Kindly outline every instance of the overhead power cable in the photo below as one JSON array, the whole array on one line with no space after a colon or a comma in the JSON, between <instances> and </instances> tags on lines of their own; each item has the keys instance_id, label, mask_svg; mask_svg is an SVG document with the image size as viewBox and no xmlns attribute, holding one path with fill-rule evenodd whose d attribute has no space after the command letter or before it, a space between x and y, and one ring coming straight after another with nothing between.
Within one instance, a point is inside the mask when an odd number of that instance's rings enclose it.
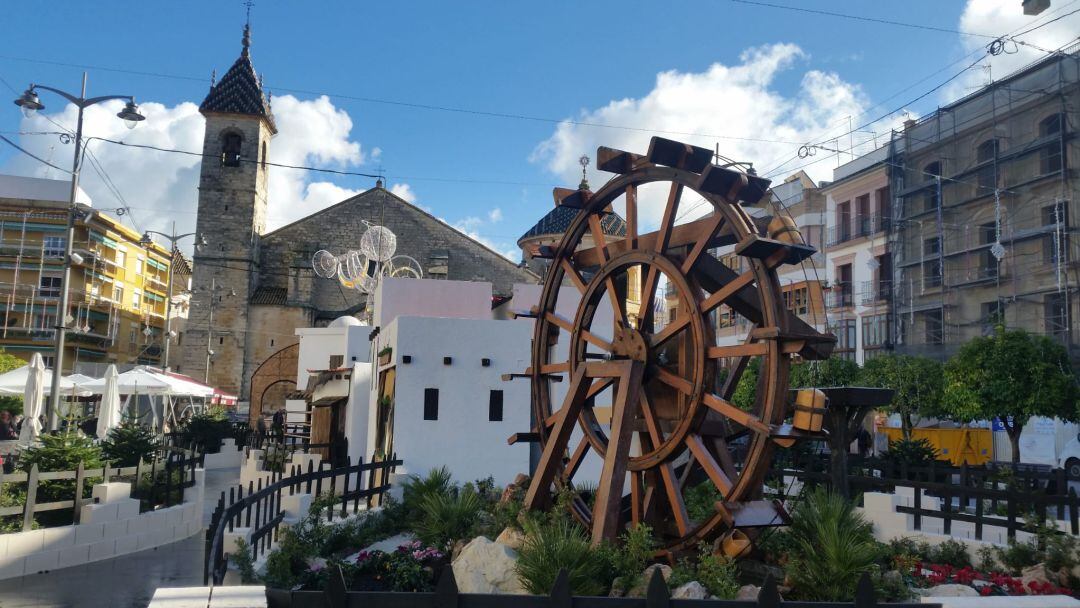
<instances>
[{"instance_id":1,"label":"overhead power cable","mask_svg":"<svg viewBox=\"0 0 1080 608\"><path fill-rule=\"evenodd\" d=\"M0 139L13 147L20 152L50 167L70 175L71 171L60 167L26 150L5 136L0 134Z\"/></svg>"},{"instance_id":2,"label":"overhead power cable","mask_svg":"<svg viewBox=\"0 0 1080 608\"><path fill-rule=\"evenodd\" d=\"M854 15L825 10L778 4L753 0L727 0L734 3L813 14L866 22L939 32L974 37L994 39L996 36L953 29L923 24L903 22L860 15Z\"/></svg>"}]
</instances>

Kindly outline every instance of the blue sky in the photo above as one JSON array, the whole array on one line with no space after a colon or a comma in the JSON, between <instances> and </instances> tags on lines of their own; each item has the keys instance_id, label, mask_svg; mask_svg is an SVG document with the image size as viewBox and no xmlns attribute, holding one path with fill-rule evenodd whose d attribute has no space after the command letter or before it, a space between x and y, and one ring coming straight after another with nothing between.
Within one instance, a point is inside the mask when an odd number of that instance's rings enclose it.
<instances>
[{"instance_id":1,"label":"blue sky","mask_svg":"<svg viewBox=\"0 0 1080 608\"><path fill-rule=\"evenodd\" d=\"M263 1L253 8L253 60L276 98L275 111L296 111L290 125L319 124L315 129L295 127L281 143L278 159L365 172L380 170L425 208L504 252L551 204L551 186L577 184L571 160L584 153L593 156L597 142L642 147L648 133L433 110L342 97L368 98L562 120L570 118L656 129L682 130L803 141L819 135L824 124L835 133L847 131L847 115L857 125L920 94L967 63L957 65L879 107L874 104L949 64L987 41L976 37L807 14L728 1L651 3L647 2L301 3ZM133 135L193 151L201 141L201 126L183 102L199 103L207 91L212 68L222 75L239 53L245 7L239 2L99 2L8 3L0 29L0 78L21 91L30 80L76 91L82 69L49 63L82 64L185 77L174 78L90 69L90 94L132 93L141 101L161 104L159 125ZM194 222L194 171L158 155L156 163L142 164L150 153L112 150L98 142L99 164L116 184L140 228L161 228L170 215L183 226ZM1001 33L1034 21L1019 14L1020 0L873 2L785 2L794 5L951 29ZM293 174L271 196L271 218L283 223L373 184L365 178ZM797 144L748 145L720 140L721 152L755 156L758 166L793 156ZM957 84L906 109L919 115L987 78L975 69ZM70 151L51 136L23 135L18 141L67 167ZM43 168L1 145L0 172L43 175ZM0 103L0 133L42 127L23 120L13 103ZM97 175L85 181L99 208L120 206ZM1073 32L1080 30L1075 15L1031 35ZM57 97L42 96L51 114L63 110ZM675 137L712 148L715 137ZM89 127L122 136L103 118ZM872 127L883 135L899 116ZM822 179L833 159L811 169ZM658 86L658 73L673 72L666 85ZM721 86L730 79L742 82L741 89ZM0 95L16 96L0 82ZM759 109L769 120L754 124ZM856 144L873 136L856 133ZM316 92L330 95L320 105ZM717 71L715 65L744 72Z\"/></svg>"}]
</instances>

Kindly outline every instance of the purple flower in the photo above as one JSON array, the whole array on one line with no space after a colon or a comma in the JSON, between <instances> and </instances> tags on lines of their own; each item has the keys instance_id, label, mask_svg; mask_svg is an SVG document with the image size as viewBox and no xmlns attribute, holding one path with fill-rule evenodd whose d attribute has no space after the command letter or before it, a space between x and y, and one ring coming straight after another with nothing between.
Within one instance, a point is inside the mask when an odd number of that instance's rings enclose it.
<instances>
[{"instance_id":1,"label":"purple flower","mask_svg":"<svg viewBox=\"0 0 1080 608\"><path fill-rule=\"evenodd\" d=\"M308 561L308 568L310 572L319 572L326 568L327 563L326 559L322 558L313 558Z\"/></svg>"}]
</instances>

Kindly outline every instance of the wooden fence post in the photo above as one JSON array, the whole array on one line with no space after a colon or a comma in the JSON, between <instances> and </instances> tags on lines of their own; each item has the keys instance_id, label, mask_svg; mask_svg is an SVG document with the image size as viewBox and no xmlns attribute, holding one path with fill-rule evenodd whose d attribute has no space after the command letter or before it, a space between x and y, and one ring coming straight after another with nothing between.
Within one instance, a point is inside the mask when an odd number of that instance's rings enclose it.
<instances>
[{"instance_id":1,"label":"wooden fence post","mask_svg":"<svg viewBox=\"0 0 1080 608\"><path fill-rule=\"evenodd\" d=\"M23 514L23 531L28 531L32 529L34 507L36 503L36 495L38 484L38 477L39 473L37 464L33 464L28 477L27 486L27 496Z\"/></svg>"},{"instance_id":2,"label":"wooden fence post","mask_svg":"<svg viewBox=\"0 0 1080 608\"><path fill-rule=\"evenodd\" d=\"M347 588L341 567L339 566L330 572L326 587L324 592L324 596L327 605L331 608L346 608L348 604Z\"/></svg>"},{"instance_id":3,"label":"wooden fence post","mask_svg":"<svg viewBox=\"0 0 1080 608\"><path fill-rule=\"evenodd\" d=\"M1073 487L1069 487L1068 491L1069 499L1069 505L1068 509L1071 533L1074 535L1080 534L1080 516L1078 516L1078 509L1080 509L1080 502L1078 499L1077 493Z\"/></svg>"},{"instance_id":4,"label":"wooden fence post","mask_svg":"<svg viewBox=\"0 0 1080 608\"><path fill-rule=\"evenodd\" d=\"M84 481L85 474L83 462L80 461L76 470L75 485L73 505L73 523L78 524L80 520Z\"/></svg>"}]
</instances>

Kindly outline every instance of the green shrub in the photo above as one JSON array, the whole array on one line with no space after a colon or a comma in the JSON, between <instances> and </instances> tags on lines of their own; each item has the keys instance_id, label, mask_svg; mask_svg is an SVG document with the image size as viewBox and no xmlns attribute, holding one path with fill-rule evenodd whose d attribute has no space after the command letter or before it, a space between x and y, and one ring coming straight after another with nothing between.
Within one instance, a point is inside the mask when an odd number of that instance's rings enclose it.
<instances>
[{"instance_id":1,"label":"green shrub","mask_svg":"<svg viewBox=\"0 0 1080 608\"><path fill-rule=\"evenodd\" d=\"M979 558L978 569L983 572L993 572L997 570L996 548L990 545L984 545L978 549L977 553Z\"/></svg>"},{"instance_id":2,"label":"green shrub","mask_svg":"<svg viewBox=\"0 0 1080 608\"><path fill-rule=\"evenodd\" d=\"M255 571L251 548L245 540L241 538L236 540L236 552L230 556L236 565L240 575L242 584L252 584L258 581Z\"/></svg>"},{"instance_id":3,"label":"green shrub","mask_svg":"<svg viewBox=\"0 0 1080 608\"><path fill-rule=\"evenodd\" d=\"M712 595L725 599L735 599L741 585L738 579L738 568L736 562L722 555L714 554L704 548L699 557L697 567L697 579L708 591Z\"/></svg>"},{"instance_id":4,"label":"green shrub","mask_svg":"<svg viewBox=\"0 0 1080 608\"><path fill-rule=\"evenodd\" d=\"M938 452L928 440L922 438L909 440L903 439L890 442L887 454L887 458L894 461L898 464L906 464L910 466L925 466L936 460L939 456Z\"/></svg>"},{"instance_id":5,"label":"green shrub","mask_svg":"<svg viewBox=\"0 0 1080 608\"><path fill-rule=\"evenodd\" d=\"M1006 548L997 548L997 559L1014 574L1018 575L1025 568L1038 564L1042 559L1042 554L1039 550L1035 538L1025 542L1021 542L1009 538Z\"/></svg>"},{"instance_id":6,"label":"green shrub","mask_svg":"<svg viewBox=\"0 0 1080 608\"><path fill-rule=\"evenodd\" d=\"M597 559L602 563L604 572L603 578L610 580L619 579L623 588L629 589L635 585L644 570L652 560L655 547L655 542L651 527L640 523L629 527L621 536L618 544L605 543L597 550Z\"/></svg>"},{"instance_id":7,"label":"green shrub","mask_svg":"<svg viewBox=\"0 0 1080 608\"><path fill-rule=\"evenodd\" d=\"M104 458L111 466L122 467L136 466L141 461L150 460L153 456L157 447L157 440L153 431L135 422L126 421L109 430L106 440L101 442L101 451Z\"/></svg>"},{"instance_id":8,"label":"green shrub","mask_svg":"<svg viewBox=\"0 0 1080 608\"><path fill-rule=\"evenodd\" d=\"M75 471L82 462L84 469L93 469L103 467L101 449L88 437L73 427L68 428L56 434L43 434L39 437L40 445L34 445L23 450L20 455L19 467L28 473L35 463L40 472ZM40 481L36 496L37 503L71 500L76 494L75 480ZM72 513L69 509L39 513L34 517L44 526L66 525L72 523ZM84 479L84 486L81 490L81 495L85 497L89 488L101 478L88 478Z\"/></svg>"},{"instance_id":9,"label":"green shrub","mask_svg":"<svg viewBox=\"0 0 1080 608\"><path fill-rule=\"evenodd\" d=\"M947 540L930 548L928 559L931 563L942 564L947 564L958 568L962 568L966 566L973 566L972 559L965 543L952 539Z\"/></svg>"},{"instance_id":10,"label":"green shrub","mask_svg":"<svg viewBox=\"0 0 1080 608\"><path fill-rule=\"evenodd\" d=\"M872 534L872 525L854 510L854 504L838 494L819 488L806 494L793 510L790 531L795 547L786 572L793 582L797 594L803 599L819 601L849 601L853 598L858 581L862 574L873 570L879 550Z\"/></svg>"},{"instance_id":11,"label":"green shrub","mask_svg":"<svg viewBox=\"0 0 1080 608\"><path fill-rule=\"evenodd\" d=\"M715 502L722 500L722 495L711 481L704 481L688 489L684 497L688 516L694 521L702 522L713 516L716 512Z\"/></svg>"},{"instance_id":12,"label":"green shrub","mask_svg":"<svg viewBox=\"0 0 1080 608\"><path fill-rule=\"evenodd\" d=\"M1056 572L1064 568L1070 570L1078 564L1078 550L1080 550L1080 539L1070 534L1054 534L1047 537L1045 541L1045 564L1051 570Z\"/></svg>"},{"instance_id":13,"label":"green shrub","mask_svg":"<svg viewBox=\"0 0 1080 608\"><path fill-rule=\"evenodd\" d=\"M563 569L567 571L571 592L576 595L595 595L604 591L604 585L600 581L604 566L596 557L590 547L589 541L580 527L565 519L558 519L539 525L529 525L524 544L519 552L515 570L524 587L532 594L546 595L551 591L559 571Z\"/></svg>"},{"instance_id":14,"label":"green shrub","mask_svg":"<svg viewBox=\"0 0 1080 608\"><path fill-rule=\"evenodd\" d=\"M470 536L480 514L482 502L475 490L470 487L458 492L444 493L432 493L424 496L421 502L421 513L415 526L416 537L428 545L447 550L456 541Z\"/></svg>"},{"instance_id":15,"label":"green shrub","mask_svg":"<svg viewBox=\"0 0 1080 608\"><path fill-rule=\"evenodd\" d=\"M197 443L206 453L216 453L220 451L223 438L232 437L233 428L227 416L225 409L220 407L212 407L191 416L183 425L181 429L182 435L185 441Z\"/></svg>"},{"instance_id":16,"label":"green shrub","mask_svg":"<svg viewBox=\"0 0 1080 608\"><path fill-rule=\"evenodd\" d=\"M423 503L426 497L434 495L448 495L455 487L452 480L452 475L445 466L430 470L425 476L411 475L402 484L402 500L405 518L407 522L417 522L422 515L423 511Z\"/></svg>"}]
</instances>

